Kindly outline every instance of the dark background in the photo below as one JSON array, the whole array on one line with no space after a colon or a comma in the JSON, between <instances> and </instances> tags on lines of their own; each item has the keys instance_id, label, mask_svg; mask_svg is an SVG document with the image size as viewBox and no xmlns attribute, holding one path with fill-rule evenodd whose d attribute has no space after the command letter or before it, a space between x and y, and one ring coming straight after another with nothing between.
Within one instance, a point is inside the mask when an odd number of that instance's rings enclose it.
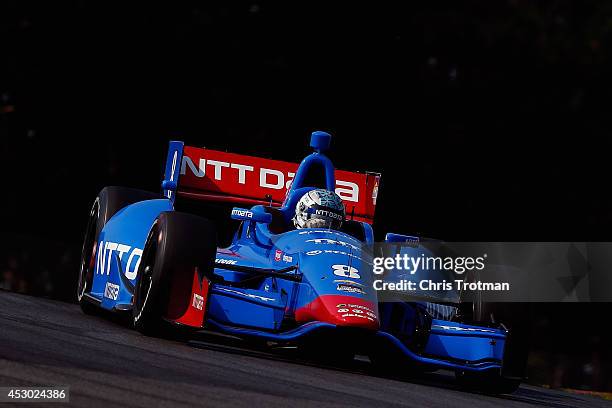
<instances>
[{"instance_id":1,"label":"dark background","mask_svg":"<svg viewBox=\"0 0 612 408\"><path fill-rule=\"evenodd\" d=\"M564 241L611 240L612 206L609 188L611 138L612 3L589 1L404 2L405 6L354 2L189 2L124 4L82 2L34 2L7 0L0 5L0 109L2 248L0 252L0 286L6 289L72 300L81 241L90 203L104 185L125 185L158 191L168 140L290 161L300 160L307 151L308 133L317 128L334 134L332 157L339 168L383 172L375 229L381 234L390 230L460 241ZM535 382L592 389L611 388L610 336L599 322L610 317L609 304L589 305L539 305L536 311L536 338L530 375Z\"/></svg>"}]
</instances>

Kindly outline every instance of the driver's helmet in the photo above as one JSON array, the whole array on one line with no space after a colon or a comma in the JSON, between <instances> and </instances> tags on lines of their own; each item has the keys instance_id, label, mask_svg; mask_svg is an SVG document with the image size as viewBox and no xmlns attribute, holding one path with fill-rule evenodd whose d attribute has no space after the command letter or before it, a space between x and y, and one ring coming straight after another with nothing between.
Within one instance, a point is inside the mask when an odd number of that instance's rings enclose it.
<instances>
[{"instance_id":1,"label":"driver's helmet","mask_svg":"<svg viewBox=\"0 0 612 408\"><path fill-rule=\"evenodd\" d=\"M303 195L296 205L295 214L293 221L295 228L299 229L304 228L322 228L339 229L345 218L345 209L342 200L335 192L322 189L314 189Z\"/></svg>"}]
</instances>

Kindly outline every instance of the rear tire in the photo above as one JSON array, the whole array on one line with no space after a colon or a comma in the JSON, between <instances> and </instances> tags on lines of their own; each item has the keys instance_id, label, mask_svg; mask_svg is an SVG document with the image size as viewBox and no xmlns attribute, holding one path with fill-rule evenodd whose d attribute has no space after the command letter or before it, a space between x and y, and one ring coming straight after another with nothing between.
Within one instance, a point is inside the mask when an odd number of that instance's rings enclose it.
<instances>
[{"instance_id":1,"label":"rear tire","mask_svg":"<svg viewBox=\"0 0 612 408\"><path fill-rule=\"evenodd\" d=\"M142 258L137 274L132 318L135 329L146 335L157 336L166 336L174 328L165 320L168 312L169 292L172 285L181 285L186 288L180 292L186 294L179 299L172 298L174 308L185 311L189 306L190 298L187 294L187 284L190 292L194 273L196 266L202 275L212 272L216 251L216 235L214 226L210 221L190 214L175 212L162 212L151 228L144 247Z\"/></svg>"},{"instance_id":2,"label":"rear tire","mask_svg":"<svg viewBox=\"0 0 612 408\"><path fill-rule=\"evenodd\" d=\"M146 191L122 187L110 186L101 190L96 199L91 209L87 225L81 257L79 275L77 287L77 300L83 312L87 314L95 314L98 310L95 304L89 301L84 295L92 289L93 280L97 250L98 238L100 233L108 221L120 210L128 205L142 201L161 198L159 194L153 193Z\"/></svg>"}]
</instances>

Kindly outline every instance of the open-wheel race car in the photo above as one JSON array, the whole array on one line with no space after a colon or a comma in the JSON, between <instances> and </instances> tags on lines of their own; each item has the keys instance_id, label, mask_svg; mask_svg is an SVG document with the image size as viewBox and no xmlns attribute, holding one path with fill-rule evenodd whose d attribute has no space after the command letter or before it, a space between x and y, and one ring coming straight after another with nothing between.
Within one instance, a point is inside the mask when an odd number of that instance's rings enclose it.
<instances>
[{"instance_id":1,"label":"open-wheel race car","mask_svg":"<svg viewBox=\"0 0 612 408\"><path fill-rule=\"evenodd\" d=\"M136 330L152 336L178 329L211 330L268 344L290 344L310 355L334 362L353 359L357 353L368 355L373 363L386 370L453 369L462 383L492 392L510 392L518 387L525 368L526 353L523 338L512 332L514 325L499 318L498 304L470 304L471 313L460 313L461 305L433 307L422 302L380 303L367 269L359 269L368 260L367 247L374 244L373 222L380 175L336 170L326 155L332 137L324 132L314 132L310 140L314 152L297 164L187 146L181 142L171 141L160 194L122 187L104 187L92 206L84 241L78 285L78 302L85 313L96 313L101 309L129 316ZM341 223L313 228L296 224L296 207L314 191L334 192L344 203ZM306 215L326 214L320 194ZM387 233L387 242L402 241L411 237Z\"/></svg>"}]
</instances>

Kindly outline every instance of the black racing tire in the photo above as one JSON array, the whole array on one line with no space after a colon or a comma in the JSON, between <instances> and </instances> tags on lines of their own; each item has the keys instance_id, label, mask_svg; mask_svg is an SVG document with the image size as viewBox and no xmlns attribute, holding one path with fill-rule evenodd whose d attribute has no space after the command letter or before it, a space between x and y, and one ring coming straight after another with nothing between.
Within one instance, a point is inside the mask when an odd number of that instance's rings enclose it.
<instances>
[{"instance_id":1,"label":"black racing tire","mask_svg":"<svg viewBox=\"0 0 612 408\"><path fill-rule=\"evenodd\" d=\"M421 367L417 365L410 359L405 357L402 353L397 351L395 347L385 342L379 342L369 354L368 356L372 364L373 371L378 374L384 376L388 375L395 376L409 376L419 372Z\"/></svg>"},{"instance_id":2,"label":"black racing tire","mask_svg":"<svg viewBox=\"0 0 612 408\"><path fill-rule=\"evenodd\" d=\"M532 314L531 305L527 303L499 303L483 301L481 296L475 296L475 302L462 305L464 318L469 316L468 323L491 325L502 325L508 332L504 350L504 360L501 370L491 370L483 372L456 371L456 376L458 380L464 387L489 394L510 394L517 390L521 382L526 376L528 358L531 336L531 318ZM470 310L465 310L466 306Z\"/></svg>"},{"instance_id":3,"label":"black racing tire","mask_svg":"<svg viewBox=\"0 0 612 408\"><path fill-rule=\"evenodd\" d=\"M350 348L350 343L348 342L343 343L331 341L325 338L309 338L299 345L298 349L301 358L315 363L335 366L340 367L346 367L353 363L356 354L355 350Z\"/></svg>"},{"instance_id":4,"label":"black racing tire","mask_svg":"<svg viewBox=\"0 0 612 408\"><path fill-rule=\"evenodd\" d=\"M495 395L500 394L513 394L519 387L522 380L518 378L508 378L501 376L498 370L492 370L488 371L480 372L456 371L456 378L459 384L466 389L487 394L491 394Z\"/></svg>"},{"instance_id":5,"label":"black racing tire","mask_svg":"<svg viewBox=\"0 0 612 408\"><path fill-rule=\"evenodd\" d=\"M213 223L203 218L191 214L176 212L162 212L153 224L147 238L137 273L132 314L133 327L144 335L166 337L176 331L177 327L167 323L165 318L168 311L169 293L172 286L184 282L189 282L189 291L196 266L204 277L213 271L216 251L216 233ZM184 310L189 306L190 299L185 289L182 299L172 299L172 303L183 302L179 309Z\"/></svg>"},{"instance_id":6,"label":"black racing tire","mask_svg":"<svg viewBox=\"0 0 612 408\"><path fill-rule=\"evenodd\" d=\"M129 188L113 186L103 188L96 198L92 206L89 217L83 243L77 287L77 301L85 314L95 314L99 309L83 295L92 288L95 263L97 252L98 236L106 224L118 211L127 206L134 203L147 200L162 198L159 194L141 190Z\"/></svg>"}]
</instances>

